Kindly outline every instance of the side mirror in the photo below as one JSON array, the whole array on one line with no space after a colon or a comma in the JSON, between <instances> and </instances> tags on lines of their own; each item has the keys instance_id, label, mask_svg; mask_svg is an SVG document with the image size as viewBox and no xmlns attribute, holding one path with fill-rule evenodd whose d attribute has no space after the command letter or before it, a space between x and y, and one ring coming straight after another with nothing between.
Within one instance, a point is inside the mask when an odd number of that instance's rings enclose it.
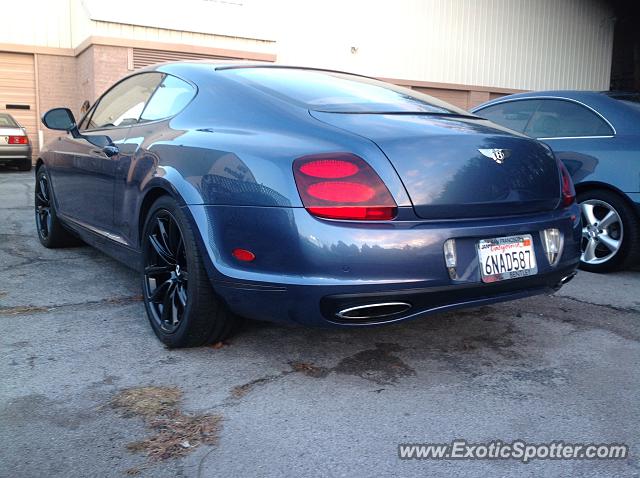
<instances>
[{"instance_id":1,"label":"side mirror","mask_svg":"<svg viewBox=\"0 0 640 478\"><path fill-rule=\"evenodd\" d=\"M54 108L45 113L42 118L42 123L48 128L54 130L58 130L71 132L78 129L77 128L74 116L70 109L66 108Z\"/></svg>"},{"instance_id":2,"label":"side mirror","mask_svg":"<svg viewBox=\"0 0 640 478\"><path fill-rule=\"evenodd\" d=\"M42 123L48 128L54 130L59 130L69 132L75 138L81 138L97 147L102 148L106 155L110 157L118 153L118 148L113 143L110 137L105 135L84 135L80 133L76 124L74 116L70 109L66 108L53 108L45 113L42 118Z\"/></svg>"}]
</instances>

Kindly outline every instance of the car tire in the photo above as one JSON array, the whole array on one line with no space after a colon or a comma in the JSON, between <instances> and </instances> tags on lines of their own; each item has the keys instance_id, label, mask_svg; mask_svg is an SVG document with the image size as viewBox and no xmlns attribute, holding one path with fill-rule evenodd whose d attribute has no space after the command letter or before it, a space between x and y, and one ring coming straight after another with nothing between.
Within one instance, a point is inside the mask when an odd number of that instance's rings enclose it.
<instances>
[{"instance_id":1,"label":"car tire","mask_svg":"<svg viewBox=\"0 0 640 478\"><path fill-rule=\"evenodd\" d=\"M149 321L157 337L169 348L193 347L221 341L227 338L233 331L238 319L216 295L210 283L196 239L195 233L185 215L174 199L168 196L162 196L153 203L146 217L142 239L142 253L143 267L142 276L143 298Z\"/></svg>"},{"instance_id":2,"label":"car tire","mask_svg":"<svg viewBox=\"0 0 640 478\"><path fill-rule=\"evenodd\" d=\"M577 200L581 207L583 232L582 236L580 268L589 272L602 273L618 270L631 266L637 262L640 255L640 225L636 213L626 201L619 195L611 191L600 189L584 191L578 194Z\"/></svg>"},{"instance_id":3,"label":"car tire","mask_svg":"<svg viewBox=\"0 0 640 478\"><path fill-rule=\"evenodd\" d=\"M57 216L52 186L47 172L45 166L40 166L36 172L36 181L34 192L35 222L39 240L44 247L49 248L60 248L81 245L82 241L75 236L63 226Z\"/></svg>"},{"instance_id":4,"label":"car tire","mask_svg":"<svg viewBox=\"0 0 640 478\"><path fill-rule=\"evenodd\" d=\"M21 171L31 171L32 168L32 164L30 159L22 161L17 168Z\"/></svg>"}]
</instances>

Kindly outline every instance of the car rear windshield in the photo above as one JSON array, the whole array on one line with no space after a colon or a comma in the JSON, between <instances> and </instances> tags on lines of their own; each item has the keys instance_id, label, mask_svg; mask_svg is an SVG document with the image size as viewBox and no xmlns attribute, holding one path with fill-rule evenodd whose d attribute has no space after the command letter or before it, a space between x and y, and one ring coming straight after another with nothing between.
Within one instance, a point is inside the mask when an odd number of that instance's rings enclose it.
<instances>
[{"instance_id":1,"label":"car rear windshield","mask_svg":"<svg viewBox=\"0 0 640 478\"><path fill-rule=\"evenodd\" d=\"M18 125L15 121L10 115L4 114L0 114L0 127L18 127Z\"/></svg>"},{"instance_id":2,"label":"car rear windshield","mask_svg":"<svg viewBox=\"0 0 640 478\"><path fill-rule=\"evenodd\" d=\"M638 103L640 103L640 93L609 93L608 96L615 99L623 101Z\"/></svg>"},{"instance_id":3,"label":"car rear windshield","mask_svg":"<svg viewBox=\"0 0 640 478\"><path fill-rule=\"evenodd\" d=\"M414 90L403 88L384 82L348 74L312 70L271 67L253 67L249 68L225 68L224 73L232 76L246 84L272 95L314 111L342 113L410 113L449 114L471 116L467 112L438 99Z\"/></svg>"},{"instance_id":4,"label":"car rear windshield","mask_svg":"<svg viewBox=\"0 0 640 478\"><path fill-rule=\"evenodd\" d=\"M640 110L640 93L608 93L608 96L621 102L637 110Z\"/></svg>"}]
</instances>

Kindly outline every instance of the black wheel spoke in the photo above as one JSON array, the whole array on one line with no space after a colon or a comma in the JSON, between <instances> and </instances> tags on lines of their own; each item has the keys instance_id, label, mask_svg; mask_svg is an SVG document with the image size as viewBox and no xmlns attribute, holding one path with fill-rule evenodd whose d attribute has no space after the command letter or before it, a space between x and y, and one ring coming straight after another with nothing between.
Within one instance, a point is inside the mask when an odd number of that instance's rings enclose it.
<instances>
[{"instance_id":1,"label":"black wheel spoke","mask_svg":"<svg viewBox=\"0 0 640 478\"><path fill-rule=\"evenodd\" d=\"M172 310L171 319L172 325L177 325L179 321L180 315L178 306L177 301L178 300L177 295L177 285L175 285L172 290L170 294L171 300L171 312Z\"/></svg>"},{"instance_id":2,"label":"black wheel spoke","mask_svg":"<svg viewBox=\"0 0 640 478\"><path fill-rule=\"evenodd\" d=\"M183 308L186 307L187 299L186 291L185 286L181 284L177 286L176 290L176 294Z\"/></svg>"},{"instance_id":3,"label":"black wheel spoke","mask_svg":"<svg viewBox=\"0 0 640 478\"><path fill-rule=\"evenodd\" d=\"M162 219L158 218L157 221L158 227L160 234L160 243L164 249L169 255L173 257L173 253L170 245L170 241L168 233L164 223Z\"/></svg>"},{"instance_id":4,"label":"black wheel spoke","mask_svg":"<svg viewBox=\"0 0 640 478\"><path fill-rule=\"evenodd\" d=\"M157 254L166 264L175 265L175 259L172 255L157 238L155 234L151 236L149 236L149 240L152 246Z\"/></svg>"},{"instance_id":5,"label":"black wheel spoke","mask_svg":"<svg viewBox=\"0 0 640 478\"><path fill-rule=\"evenodd\" d=\"M168 292L172 285L172 283L169 279L153 290L149 296L150 302L158 303L162 303L165 299L168 294Z\"/></svg>"},{"instance_id":6,"label":"black wheel spoke","mask_svg":"<svg viewBox=\"0 0 640 478\"><path fill-rule=\"evenodd\" d=\"M173 295L169 291L165 294L162 306L162 312L161 321L164 323L173 323Z\"/></svg>"},{"instance_id":7,"label":"black wheel spoke","mask_svg":"<svg viewBox=\"0 0 640 478\"><path fill-rule=\"evenodd\" d=\"M49 202L49 198L48 189L45 178L41 177L39 180L40 192L39 190L40 193L43 197L43 201L47 203Z\"/></svg>"},{"instance_id":8,"label":"black wheel spoke","mask_svg":"<svg viewBox=\"0 0 640 478\"><path fill-rule=\"evenodd\" d=\"M176 285L172 284L169 289L165 296L162 306L162 315L161 319L164 326L176 326L179 322L180 316L176 302Z\"/></svg>"}]
</instances>

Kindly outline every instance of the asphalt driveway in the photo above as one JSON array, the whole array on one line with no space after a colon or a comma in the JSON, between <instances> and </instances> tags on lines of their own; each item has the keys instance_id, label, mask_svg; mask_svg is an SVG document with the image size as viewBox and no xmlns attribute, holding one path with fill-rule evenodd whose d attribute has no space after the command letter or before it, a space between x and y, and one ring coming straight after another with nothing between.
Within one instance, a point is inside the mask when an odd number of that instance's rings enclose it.
<instances>
[{"instance_id":1,"label":"asphalt driveway","mask_svg":"<svg viewBox=\"0 0 640 478\"><path fill-rule=\"evenodd\" d=\"M316 330L250 322L230 343L186 350L167 350L157 341L146 321L136 273L89 247L47 251L37 241L32 215L32 174L0 171L0 477L168 476L638 476L640 472L640 271L598 276L582 272L558 294L434 316L427 319L380 328L353 330ZM448 442L459 437L474 442L521 439L533 442L622 442L631 446L631 456L623 460L583 461L540 460L525 464L514 461L401 461L396 457L399 442Z\"/></svg>"}]
</instances>

